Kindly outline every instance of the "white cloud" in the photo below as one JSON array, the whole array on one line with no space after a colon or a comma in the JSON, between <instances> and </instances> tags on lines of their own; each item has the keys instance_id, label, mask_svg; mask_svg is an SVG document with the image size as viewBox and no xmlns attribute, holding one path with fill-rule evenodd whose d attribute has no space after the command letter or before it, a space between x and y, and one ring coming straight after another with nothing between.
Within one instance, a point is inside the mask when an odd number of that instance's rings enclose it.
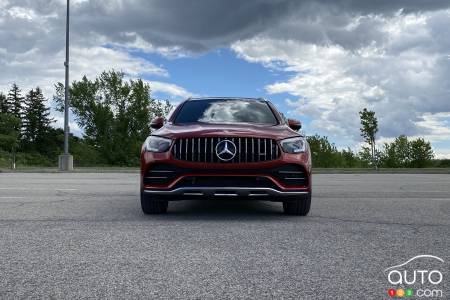
<instances>
[{"instance_id":1,"label":"white cloud","mask_svg":"<svg viewBox=\"0 0 450 300\"><path fill-rule=\"evenodd\" d=\"M435 154L435 158L438 159L450 159L450 149L444 149L440 150L440 152Z\"/></svg>"},{"instance_id":2,"label":"white cloud","mask_svg":"<svg viewBox=\"0 0 450 300\"><path fill-rule=\"evenodd\" d=\"M17 83L22 90L24 96L28 90L40 86L46 98L51 100L54 93L54 84L58 82L64 82L65 70L63 63L65 59L65 1L61 0L46 1L16 2L0 0L0 92L7 92L13 82ZM124 35L125 39L117 41L94 31L83 31L77 22L76 9L88 3L84 0L71 1L72 9L70 61L70 81L79 80L85 75L92 79L105 70L113 70L125 72L127 78L133 79L151 76L169 79L169 72L161 66L157 66L148 60L131 54L133 49L143 52L160 53L166 56L175 57L182 56L178 53L179 47L175 46L154 46L132 32ZM180 97L184 98L194 95L181 87L169 82L151 81L150 85L153 92L160 92L176 100ZM55 120L53 127L63 128L63 119L62 114L52 111L52 116ZM82 136L82 131L71 116L69 124L72 133L78 136ZM118 5L117 9L124 9L122 3L114 2Z\"/></svg>"},{"instance_id":3,"label":"white cloud","mask_svg":"<svg viewBox=\"0 0 450 300\"><path fill-rule=\"evenodd\" d=\"M36 18L37 16L33 10L24 8L22 7L13 7L6 12L9 13L12 18L17 18L21 19L32 20Z\"/></svg>"},{"instance_id":4,"label":"white cloud","mask_svg":"<svg viewBox=\"0 0 450 300\"><path fill-rule=\"evenodd\" d=\"M297 98L286 101L293 113L309 117L313 120L306 130L331 136L338 143L356 145L360 140L358 112L365 107L375 110L379 120L380 138L385 139L404 134L414 137L424 137L433 142L450 139L450 126L447 115L450 110L450 80L450 64L446 56L448 50L443 46L450 38L438 39L435 26L436 19L450 27L450 18L444 20L441 15L450 16L449 10L429 13L407 15L399 13L391 17L373 16L366 16L351 26L346 26L346 30L362 26L365 21L376 27L371 30L380 34L383 38L375 38L371 43L351 48L345 43L334 42L326 44L309 43L298 39L281 38L274 33L276 28L252 38L234 43L231 48L240 56L248 61L262 64L269 68L281 69L292 74L287 79L270 84L265 87L269 94L287 93Z\"/></svg>"},{"instance_id":5,"label":"white cloud","mask_svg":"<svg viewBox=\"0 0 450 300\"><path fill-rule=\"evenodd\" d=\"M77 78L84 74L91 77L95 76L104 70L114 69L123 71L128 75L134 77L145 75L147 74L168 77L168 73L165 69L156 66L147 60L132 56L124 51L119 51L102 47L94 47L90 48L74 48L71 50L73 58L71 63L73 75Z\"/></svg>"},{"instance_id":6,"label":"white cloud","mask_svg":"<svg viewBox=\"0 0 450 300\"><path fill-rule=\"evenodd\" d=\"M443 112L441 113L437 113L433 114L429 113L425 113L420 121L416 122L416 125L421 129L420 131L425 133L426 138L433 142L437 142L444 141L450 142L450 112Z\"/></svg>"},{"instance_id":7,"label":"white cloud","mask_svg":"<svg viewBox=\"0 0 450 300\"><path fill-rule=\"evenodd\" d=\"M196 95L179 86L175 84L171 83L156 81L148 81L149 84L152 92L155 93L164 93L169 95L173 98L187 98L196 96Z\"/></svg>"},{"instance_id":8,"label":"white cloud","mask_svg":"<svg viewBox=\"0 0 450 300\"><path fill-rule=\"evenodd\" d=\"M119 49L126 51L136 51L144 53L156 53L168 58L181 58L189 56L180 46L156 46L149 42L145 40L140 36L133 32L127 32L123 34L131 40L129 41L119 43L115 42L111 43L114 48Z\"/></svg>"},{"instance_id":9,"label":"white cloud","mask_svg":"<svg viewBox=\"0 0 450 300\"><path fill-rule=\"evenodd\" d=\"M0 91L6 92L15 81L25 94L28 90L37 86L41 87L46 97L51 99L54 92L54 84L58 82L64 82L65 38L65 21L64 16L65 0L54 0L43 3L42 1L33 1L15 2L0 0L0 25L0 69ZM143 51L165 52L169 57L176 47L154 47L149 43L141 39L136 39L132 42L116 43L109 38L94 31L86 32L80 32L80 28L76 24L76 16L72 17L70 59L70 81L79 80L84 75L94 79L101 71L113 69L124 72L128 78L146 77L150 75L165 78L169 77L168 71L161 66L157 66L148 60L131 54L130 50L139 49ZM178 95L185 95L190 94L180 87L167 83L167 89ZM73 14L81 6L86 5L87 1L80 0L72 2ZM124 6L116 1L117 5ZM159 83L157 88L163 85Z\"/></svg>"},{"instance_id":10,"label":"white cloud","mask_svg":"<svg viewBox=\"0 0 450 300\"><path fill-rule=\"evenodd\" d=\"M85 74L91 77L106 69L123 70L130 78L148 74L164 77L164 81L151 81L152 90L176 97L188 97L192 93L168 81L168 71L142 58L129 54L131 49L147 53L157 53L174 58L230 45L240 57L254 63L260 63L268 68L289 72L289 78L266 85L265 90L270 94L290 93L288 104L294 114L309 116L313 120L306 129L330 135L332 139L347 145L355 145L360 141L358 112L363 106L375 110L379 118L381 139L390 138L400 135L421 136L437 142L448 137L449 119L440 115L450 112L450 58L450 13L448 0L424 1L420 0L396 1L389 0L371 1L349 0L342 1L278 0L218 1L210 0L207 5L193 5L185 1L134 1L73 0L72 4L71 59L71 80L78 79ZM17 82L25 91L39 84L49 98L53 93L53 83L64 80L64 48L65 0L32 1L28 0L0 1L0 90L6 91L12 82Z\"/></svg>"},{"instance_id":11,"label":"white cloud","mask_svg":"<svg viewBox=\"0 0 450 300\"><path fill-rule=\"evenodd\" d=\"M54 92L54 84L58 82L64 82L64 66L65 52L61 51L52 55L48 55L35 48L27 52L13 55L7 55L12 59L2 65L4 72L0 73L0 89L4 91L8 90L10 85L15 82L25 91L37 86L41 87L46 97L51 98ZM70 80L79 80L85 75L90 78L94 78L103 71L113 69L124 72L131 77L136 77L142 75L149 74L167 77L168 74L166 70L156 66L146 60L133 57L127 53L102 47L81 48L76 46L71 48L70 71Z\"/></svg>"}]
</instances>

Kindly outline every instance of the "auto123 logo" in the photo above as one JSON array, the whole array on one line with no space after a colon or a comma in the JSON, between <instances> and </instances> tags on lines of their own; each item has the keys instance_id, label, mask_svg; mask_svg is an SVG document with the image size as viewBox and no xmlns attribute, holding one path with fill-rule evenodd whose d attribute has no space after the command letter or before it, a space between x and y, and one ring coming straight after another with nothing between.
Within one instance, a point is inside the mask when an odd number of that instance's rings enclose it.
<instances>
[{"instance_id":1,"label":"auto123 logo","mask_svg":"<svg viewBox=\"0 0 450 300\"><path fill-rule=\"evenodd\" d=\"M430 255L418 255L401 264L386 268L384 271L391 286L387 290L388 296L392 298L444 298L444 293L440 286L444 279L444 275L442 271L444 260L436 256Z\"/></svg>"}]
</instances>

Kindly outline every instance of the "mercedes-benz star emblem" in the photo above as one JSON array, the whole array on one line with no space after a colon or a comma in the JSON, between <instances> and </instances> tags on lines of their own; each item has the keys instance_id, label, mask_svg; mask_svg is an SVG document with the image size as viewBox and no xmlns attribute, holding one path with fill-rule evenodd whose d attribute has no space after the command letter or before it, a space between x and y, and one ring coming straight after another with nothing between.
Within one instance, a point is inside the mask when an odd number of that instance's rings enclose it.
<instances>
[{"instance_id":1,"label":"mercedes-benz star emblem","mask_svg":"<svg viewBox=\"0 0 450 300\"><path fill-rule=\"evenodd\" d=\"M218 143L217 144L215 148L216 154L219 159L223 161L227 161L232 160L235 156L237 151L236 150L236 146L232 141L228 140L223 140Z\"/></svg>"}]
</instances>

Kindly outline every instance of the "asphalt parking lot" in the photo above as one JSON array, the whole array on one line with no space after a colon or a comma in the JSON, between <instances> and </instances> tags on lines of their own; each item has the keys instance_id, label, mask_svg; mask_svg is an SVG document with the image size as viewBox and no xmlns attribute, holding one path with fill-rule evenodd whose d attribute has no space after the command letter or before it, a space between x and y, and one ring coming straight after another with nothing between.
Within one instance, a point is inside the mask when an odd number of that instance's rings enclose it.
<instances>
[{"instance_id":1,"label":"asphalt parking lot","mask_svg":"<svg viewBox=\"0 0 450 300\"><path fill-rule=\"evenodd\" d=\"M446 298L450 296L449 278L450 244L450 174L318 174L313 177L314 190L311 214L307 217L284 216L279 202L189 201L169 204L169 214L160 216L146 216L141 213L138 196L138 173L76 173L70 174L0 173L0 298L121 298L137 299L236 298L262 299L277 298L314 299L387 299L387 289L391 287L382 271L387 267L401 263L416 255L427 254L438 256L445 260L444 279L440 286Z\"/></svg>"}]
</instances>

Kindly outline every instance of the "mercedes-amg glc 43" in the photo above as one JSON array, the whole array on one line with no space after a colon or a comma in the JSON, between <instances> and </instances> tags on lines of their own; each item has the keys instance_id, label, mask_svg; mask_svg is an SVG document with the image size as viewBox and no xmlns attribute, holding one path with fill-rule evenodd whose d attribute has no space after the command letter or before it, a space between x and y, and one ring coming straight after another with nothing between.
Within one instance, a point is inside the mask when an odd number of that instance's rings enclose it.
<instances>
[{"instance_id":1,"label":"mercedes-amg glc 43","mask_svg":"<svg viewBox=\"0 0 450 300\"><path fill-rule=\"evenodd\" d=\"M156 118L151 123L151 127L155 129L143 144L141 155L141 204L143 212L147 214L158 214L167 212L169 201L190 199L239 198L282 202L285 214L308 215L311 203L311 158L308 144L305 137L299 132L301 125L299 121L285 119L269 101L263 99L243 98L191 98L178 105L166 119Z\"/></svg>"}]
</instances>

